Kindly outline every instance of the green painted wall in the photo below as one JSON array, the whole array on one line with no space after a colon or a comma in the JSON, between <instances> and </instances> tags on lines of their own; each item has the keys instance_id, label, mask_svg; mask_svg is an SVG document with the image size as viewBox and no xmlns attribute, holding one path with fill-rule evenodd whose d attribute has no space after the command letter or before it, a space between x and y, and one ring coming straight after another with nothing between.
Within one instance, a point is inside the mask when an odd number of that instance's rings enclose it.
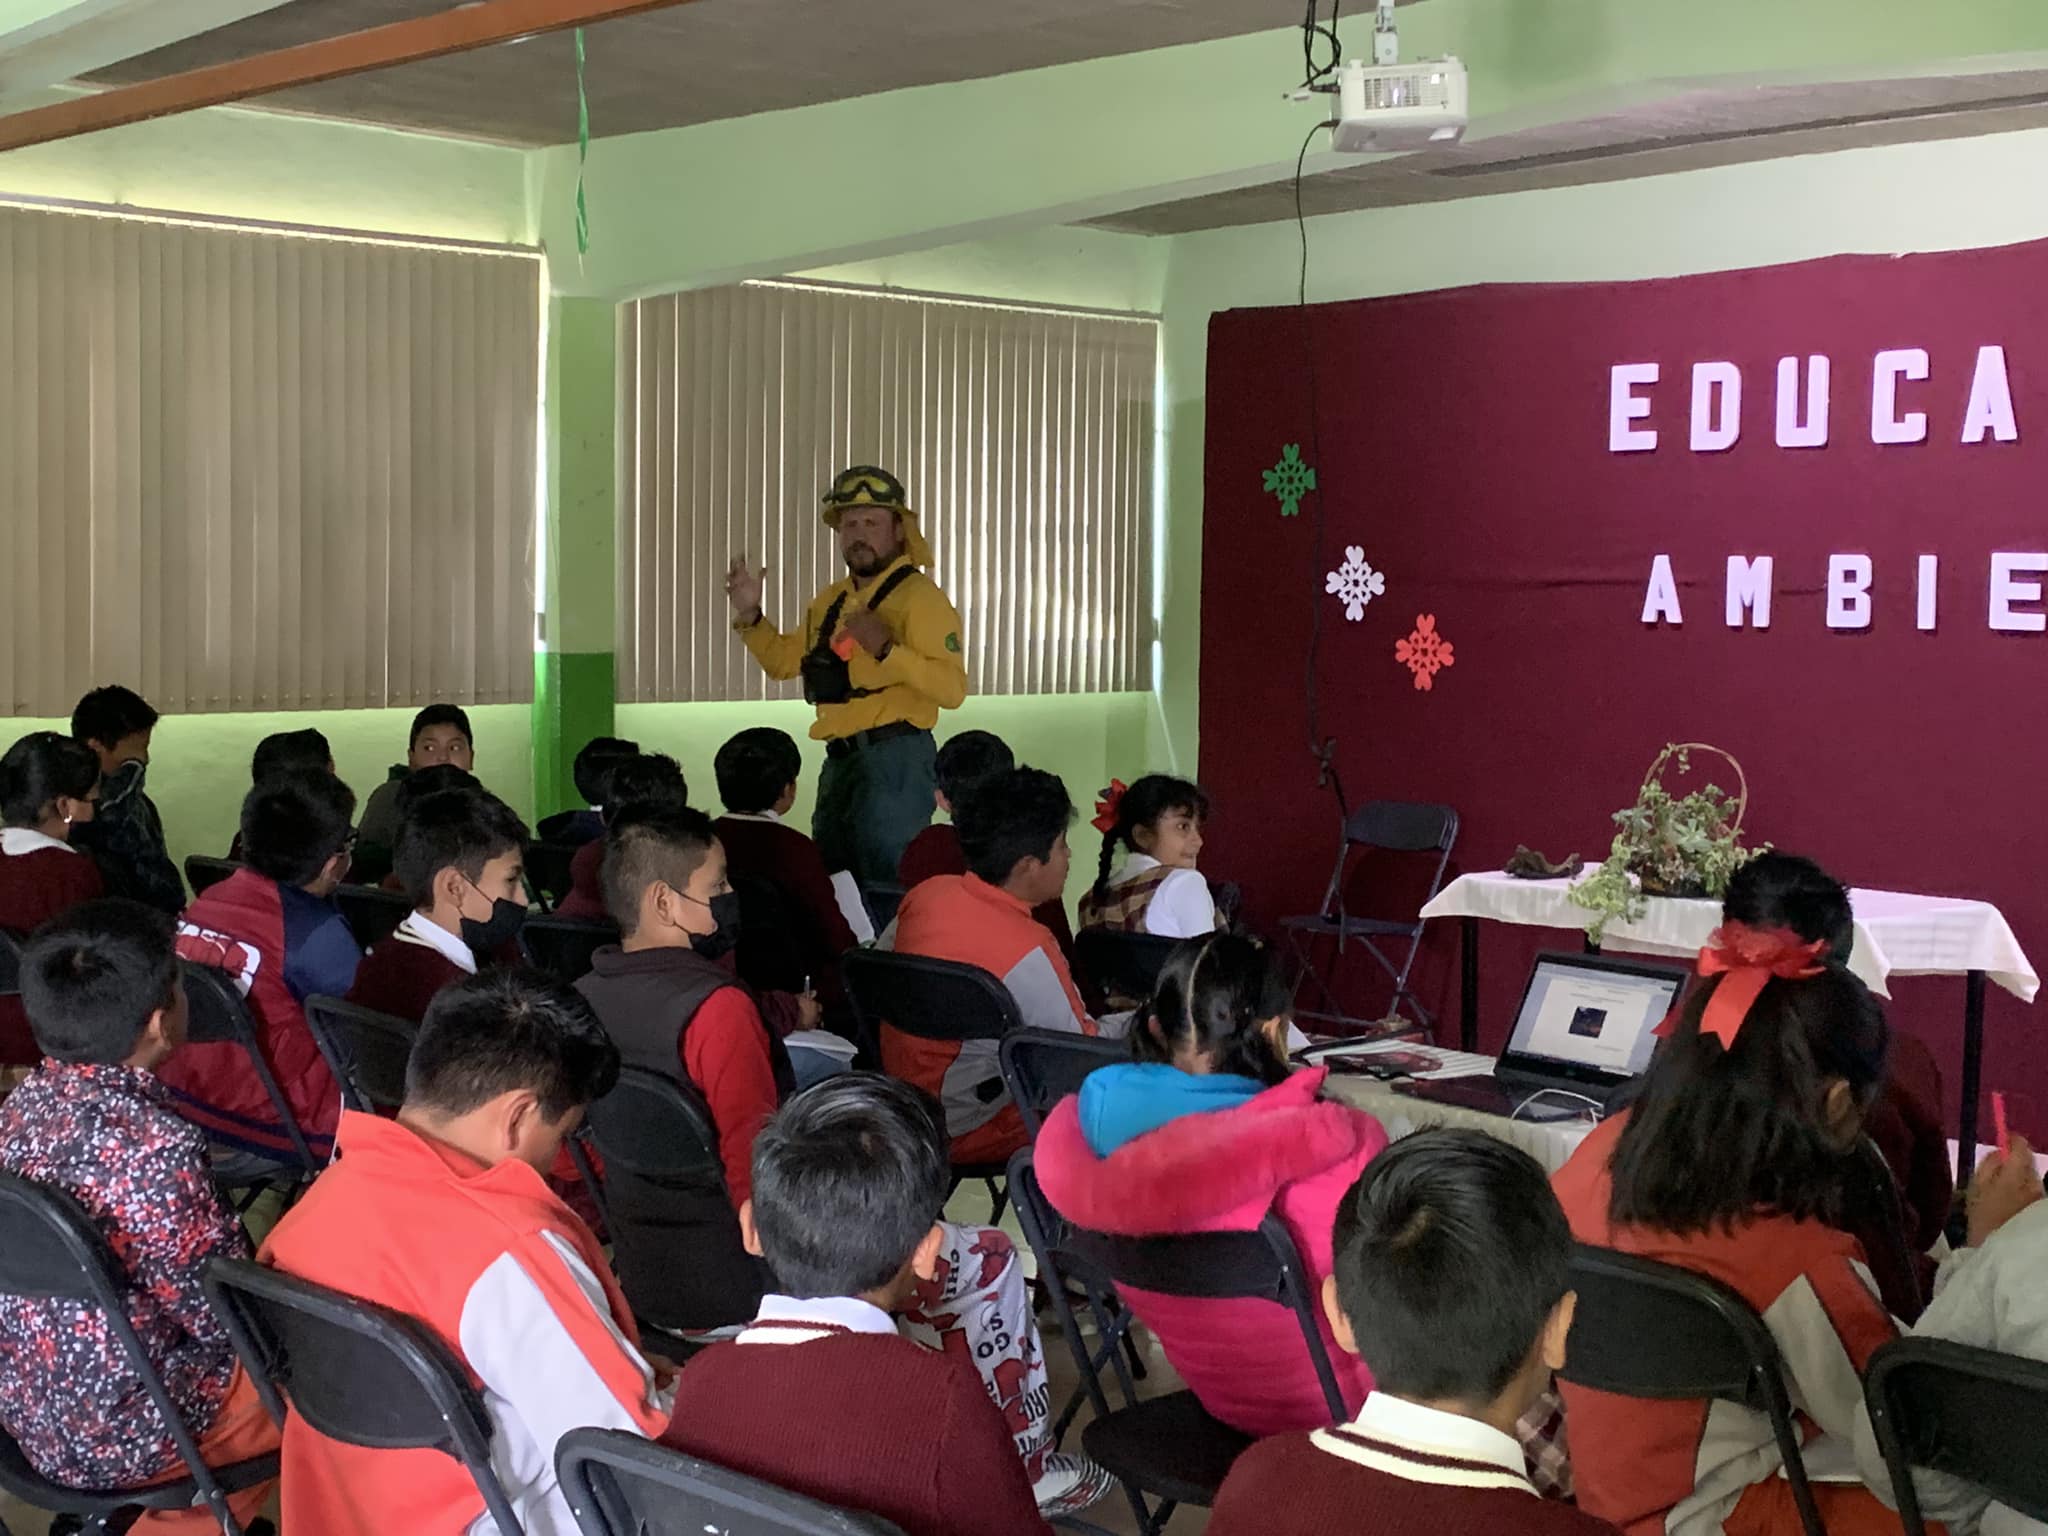
<instances>
[{"instance_id":1,"label":"green painted wall","mask_svg":"<svg viewBox=\"0 0 2048 1536\"><path fill-rule=\"evenodd\" d=\"M1004 301L1132 312L1156 312L1163 302L1170 242L1087 227L1051 226L1009 235L829 266L789 275L821 281Z\"/></svg>"}]
</instances>

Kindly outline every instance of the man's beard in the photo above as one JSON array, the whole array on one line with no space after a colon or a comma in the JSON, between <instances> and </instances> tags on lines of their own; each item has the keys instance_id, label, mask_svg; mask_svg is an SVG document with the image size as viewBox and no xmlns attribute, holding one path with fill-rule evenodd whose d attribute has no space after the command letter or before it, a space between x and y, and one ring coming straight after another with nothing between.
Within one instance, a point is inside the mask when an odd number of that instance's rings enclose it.
<instances>
[{"instance_id":1,"label":"man's beard","mask_svg":"<svg viewBox=\"0 0 2048 1536\"><path fill-rule=\"evenodd\" d=\"M845 551L845 562L852 575L863 577L875 574L886 563L884 557L867 545L856 545Z\"/></svg>"}]
</instances>

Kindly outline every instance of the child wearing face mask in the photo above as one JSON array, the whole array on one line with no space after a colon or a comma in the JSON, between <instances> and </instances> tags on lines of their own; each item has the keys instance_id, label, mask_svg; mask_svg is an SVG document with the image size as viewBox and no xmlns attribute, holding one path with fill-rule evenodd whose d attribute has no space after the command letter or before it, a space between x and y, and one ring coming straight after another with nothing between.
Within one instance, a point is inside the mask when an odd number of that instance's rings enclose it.
<instances>
[{"instance_id":1,"label":"child wearing face mask","mask_svg":"<svg viewBox=\"0 0 2048 1536\"><path fill-rule=\"evenodd\" d=\"M1080 902L1081 926L1178 938L1201 937L1218 928L1216 907L1209 886L1197 869L1210 802L1204 791L1194 782L1152 773L1125 787L1116 782L1103 792L1094 824L1103 834L1100 868L1095 884ZM1111 873L1117 849L1125 849L1125 858Z\"/></svg>"},{"instance_id":2,"label":"child wearing face mask","mask_svg":"<svg viewBox=\"0 0 2048 1536\"><path fill-rule=\"evenodd\" d=\"M347 1000L417 1024L438 992L489 964L507 962L529 909L523 882L523 854L528 828L508 806L479 787L433 792L407 803L398 839L395 873L414 909L388 938L375 945L359 967Z\"/></svg>"}]
</instances>

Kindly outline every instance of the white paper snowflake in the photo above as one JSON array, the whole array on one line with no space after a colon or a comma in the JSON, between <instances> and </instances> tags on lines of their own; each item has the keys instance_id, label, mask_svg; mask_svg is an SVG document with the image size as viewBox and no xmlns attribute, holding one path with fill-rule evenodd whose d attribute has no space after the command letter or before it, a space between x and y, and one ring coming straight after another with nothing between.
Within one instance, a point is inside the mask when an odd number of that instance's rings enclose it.
<instances>
[{"instance_id":1,"label":"white paper snowflake","mask_svg":"<svg viewBox=\"0 0 2048 1536\"><path fill-rule=\"evenodd\" d=\"M1359 546L1347 546L1345 550L1346 561L1336 570L1326 574L1326 592L1340 597L1345 604L1346 619L1355 622L1362 620L1366 606L1373 598L1385 594L1385 574L1373 569L1365 560L1363 548Z\"/></svg>"}]
</instances>

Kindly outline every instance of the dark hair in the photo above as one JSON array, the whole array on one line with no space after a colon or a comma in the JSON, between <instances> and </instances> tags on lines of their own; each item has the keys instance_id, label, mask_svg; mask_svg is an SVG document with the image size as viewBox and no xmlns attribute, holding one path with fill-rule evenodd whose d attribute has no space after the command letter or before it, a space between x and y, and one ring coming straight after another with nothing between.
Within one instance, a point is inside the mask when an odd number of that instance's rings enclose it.
<instances>
[{"instance_id":1,"label":"dark hair","mask_svg":"<svg viewBox=\"0 0 2048 1536\"><path fill-rule=\"evenodd\" d=\"M71 735L81 741L111 747L129 736L154 729L160 718L158 712L138 694L123 686L107 685L90 691L78 701L71 718Z\"/></svg>"},{"instance_id":2,"label":"dark hair","mask_svg":"<svg viewBox=\"0 0 2048 1536\"><path fill-rule=\"evenodd\" d=\"M591 739L577 753L572 766L573 783L587 806L598 806L609 802L612 773L619 763L639 755L638 743L614 737L604 736Z\"/></svg>"},{"instance_id":3,"label":"dark hair","mask_svg":"<svg viewBox=\"0 0 2048 1536\"><path fill-rule=\"evenodd\" d=\"M1850 1154L1832 1144L1824 1125L1824 1095L1831 1080L1842 1079L1866 1108L1882 1080L1890 1033L1882 1010L1863 983L1844 968L1831 966L1809 980L1769 979L1751 1006L1733 1045L1724 1049L1718 1037L1700 1030L1701 1017L1726 975L1696 985L1680 1011L1675 1031L1657 1051L1612 1156L1611 1220L1677 1234L1701 1232L1768 1210L1794 1218L1838 1222Z\"/></svg>"},{"instance_id":4,"label":"dark hair","mask_svg":"<svg viewBox=\"0 0 2048 1536\"><path fill-rule=\"evenodd\" d=\"M617 763L612 770L608 795L604 803L604 817L608 823L628 807L683 809L688 805L688 787L680 765L669 755L644 753Z\"/></svg>"},{"instance_id":5,"label":"dark hair","mask_svg":"<svg viewBox=\"0 0 2048 1536\"><path fill-rule=\"evenodd\" d=\"M629 936L637 930L643 893L658 880L681 892L705 858L716 835L708 815L685 806L672 808L639 806L626 808L607 829L601 875L606 907L623 934Z\"/></svg>"},{"instance_id":6,"label":"dark hair","mask_svg":"<svg viewBox=\"0 0 2048 1536\"><path fill-rule=\"evenodd\" d=\"M1853 949L1853 919L1847 890L1810 858L1768 850L1743 865L1731 877L1723 903L1723 918L1758 928L1789 928L1805 942L1825 941L1828 960L1845 965Z\"/></svg>"},{"instance_id":7,"label":"dark hair","mask_svg":"<svg viewBox=\"0 0 2048 1536\"><path fill-rule=\"evenodd\" d=\"M524 847L530 835L523 821L502 801L484 791L455 789L421 797L408 806L400 827L393 865L406 897L419 909L431 904L433 880L443 870L453 867L472 885L480 879L487 862Z\"/></svg>"},{"instance_id":8,"label":"dark hair","mask_svg":"<svg viewBox=\"0 0 2048 1536\"><path fill-rule=\"evenodd\" d=\"M412 1046L406 1069L405 1103L454 1117L469 1113L505 1093L527 1088L535 1093L542 1116L550 1123L608 1093L618 1080L620 1052L582 995L551 977L527 968L491 969L443 989L432 1001Z\"/></svg>"},{"instance_id":9,"label":"dark hair","mask_svg":"<svg viewBox=\"0 0 2048 1536\"><path fill-rule=\"evenodd\" d=\"M36 731L19 738L0 758L0 820L13 827L34 827L58 797L86 801L101 778L98 756L81 741L54 731Z\"/></svg>"},{"instance_id":10,"label":"dark hair","mask_svg":"<svg viewBox=\"0 0 2048 1536\"><path fill-rule=\"evenodd\" d=\"M455 726L466 741L473 746L475 741L469 718L462 707L445 703L435 703L425 707L416 714L411 725L408 745L410 750L415 747L424 731L435 726Z\"/></svg>"},{"instance_id":11,"label":"dark hair","mask_svg":"<svg viewBox=\"0 0 2048 1536\"><path fill-rule=\"evenodd\" d=\"M20 964L20 991L36 1043L41 1052L62 1062L118 1063L130 1056L152 1013L175 1006L178 977L174 946L175 920L169 915L134 901L109 897L84 903L43 925L27 942Z\"/></svg>"},{"instance_id":12,"label":"dark hair","mask_svg":"<svg viewBox=\"0 0 2048 1536\"><path fill-rule=\"evenodd\" d=\"M1162 817L1175 812L1183 812L1199 822L1207 818L1211 804L1205 792L1194 782L1166 775L1147 774L1128 786L1118 804L1115 824L1103 838L1098 875L1094 890L1098 900L1107 894L1115 851L1120 846L1136 851L1133 835L1137 828L1154 826Z\"/></svg>"},{"instance_id":13,"label":"dark hair","mask_svg":"<svg viewBox=\"0 0 2048 1536\"><path fill-rule=\"evenodd\" d=\"M304 770L331 772L332 754L329 742L320 730L308 728L289 732L274 733L262 739L252 753L251 774L252 785L286 772Z\"/></svg>"},{"instance_id":14,"label":"dark hair","mask_svg":"<svg viewBox=\"0 0 2048 1536\"><path fill-rule=\"evenodd\" d=\"M1008 744L992 732L971 729L953 736L936 752L936 786L950 804L956 805L993 774L1009 770L1015 766L1014 754Z\"/></svg>"},{"instance_id":15,"label":"dark hair","mask_svg":"<svg viewBox=\"0 0 2048 1536\"><path fill-rule=\"evenodd\" d=\"M1216 1072L1239 1074L1275 1086L1289 1075L1288 1063L1259 1025L1290 1012L1290 993L1263 942L1235 933L1219 933L1180 942L1162 968L1143 1024L1130 1032L1132 1054L1137 1061L1171 1063L1182 1047L1211 1056Z\"/></svg>"},{"instance_id":16,"label":"dark hair","mask_svg":"<svg viewBox=\"0 0 2048 1536\"><path fill-rule=\"evenodd\" d=\"M480 781L471 773L451 763L441 763L408 772L398 783L392 797L392 813L401 834L405 822L420 801L440 794L459 791L485 793Z\"/></svg>"},{"instance_id":17,"label":"dark hair","mask_svg":"<svg viewBox=\"0 0 2048 1536\"><path fill-rule=\"evenodd\" d=\"M798 1299L860 1295L874 1291L894 1280L943 1211L950 1183L947 1143L938 1105L919 1087L871 1072L839 1075L793 1097L756 1135L752 1157L754 1223L779 1291Z\"/></svg>"},{"instance_id":18,"label":"dark hair","mask_svg":"<svg viewBox=\"0 0 2048 1536\"><path fill-rule=\"evenodd\" d=\"M1377 1388L1409 1399L1477 1406L1497 1400L1524 1367L1554 1309L1570 1287L1571 1229L1542 1169L1527 1153L1480 1130L1424 1129L1376 1155L1339 1205L1332 1239L1339 1301Z\"/></svg>"},{"instance_id":19,"label":"dark hair","mask_svg":"<svg viewBox=\"0 0 2048 1536\"><path fill-rule=\"evenodd\" d=\"M786 732L770 727L756 727L739 732L720 747L713 763L720 798L727 812L752 815L772 807L782 794L801 775L802 757L796 742Z\"/></svg>"},{"instance_id":20,"label":"dark hair","mask_svg":"<svg viewBox=\"0 0 2048 1536\"><path fill-rule=\"evenodd\" d=\"M1061 779L1048 772L1027 766L996 773L980 783L964 803L955 806L955 823L969 869L988 884L1003 885L1025 857L1049 861L1055 844L1075 817L1074 805Z\"/></svg>"},{"instance_id":21,"label":"dark hair","mask_svg":"<svg viewBox=\"0 0 2048 1536\"><path fill-rule=\"evenodd\" d=\"M243 802L240 825L244 861L251 869L283 885L304 886L317 878L328 861L350 845L356 796L337 776L322 770L302 770L277 776L253 787Z\"/></svg>"}]
</instances>

